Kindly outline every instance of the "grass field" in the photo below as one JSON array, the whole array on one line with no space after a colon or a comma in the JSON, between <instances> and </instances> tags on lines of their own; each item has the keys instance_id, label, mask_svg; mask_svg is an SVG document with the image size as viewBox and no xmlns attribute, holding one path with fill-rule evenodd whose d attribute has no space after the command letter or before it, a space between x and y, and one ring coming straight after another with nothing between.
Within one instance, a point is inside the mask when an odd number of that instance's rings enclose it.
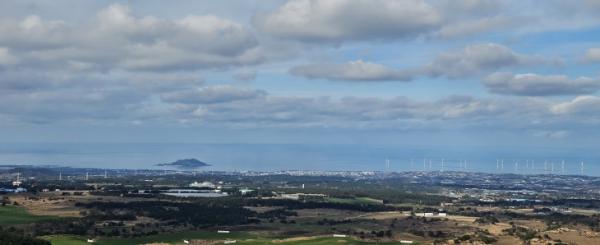
<instances>
[{"instance_id":1,"label":"grass field","mask_svg":"<svg viewBox=\"0 0 600 245\"><path fill-rule=\"evenodd\" d=\"M326 201L336 203L355 204L379 204L382 202L379 200L366 197L346 198L333 198L331 197L326 199L328 200Z\"/></svg>"},{"instance_id":2,"label":"grass field","mask_svg":"<svg viewBox=\"0 0 600 245\"><path fill-rule=\"evenodd\" d=\"M154 242L158 242L174 244L183 244L183 240L198 239L216 240L229 239L254 239L255 237L245 233L224 234L220 234L213 232L193 232L181 232L169 234L164 234L149 236L138 238L98 238L94 244L103 245L121 245L142 244ZM77 236L65 235L57 235L55 236L46 236L41 238L51 241L52 245L73 245L88 244L86 241L87 238Z\"/></svg>"},{"instance_id":3,"label":"grass field","mask_svg":"<svg viewBox=\"0 0 600 245\"><path fill-rule=\"evenodd\" d=\"M58 219L58 217L52 216L43 216L33 215L27 212L24 208L17 206L13 206L7 205L9 206L0 206L0 225L11 225L31 223L33 222L51 220Z\"/></svg>"},{"instance_id":4,"label":"grass field","mask_svg":"<svg viewBox=\"0 0 600 245\"><path fill-rule=\"evenodd\" d=\"M291 245L321 245L342 243L345 244L364 245L369 244L380 244L384 245L399 244L394 242L367 242L359 241L349 238L317 237L313 238L310 237L298 239L276 240L265 238L258 238L246 233L221 234L205 232L180 232L182 233L166 234L133 239L117 238L109 238L99 239L93 244L104 245L127 245L142 244L154 242L168 243L175 245L183 244L184 239L224 240L228 239L237 240L237 244L252 245L280 244ZM42 238L50 241L54 245L81 245L88 244L85 238L81 237L66 235L61 236L47 236Z\"/></svg>"}]
</instances>

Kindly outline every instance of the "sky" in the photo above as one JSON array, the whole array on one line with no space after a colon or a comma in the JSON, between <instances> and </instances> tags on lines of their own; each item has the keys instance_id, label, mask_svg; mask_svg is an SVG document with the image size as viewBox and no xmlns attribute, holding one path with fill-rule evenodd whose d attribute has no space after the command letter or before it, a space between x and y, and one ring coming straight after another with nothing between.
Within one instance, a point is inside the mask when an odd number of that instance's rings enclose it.
<instances>
[{"instance_id":1,"label":"sky","mask_svg":"<svg viewBox=\"0 0 600 245\"><path fill-rule=\"evenodd\" d=\"M557 147L590 147L600 143L600 14L600 0L565 1L435 0L358 0L156 1L2 0L0 4L0 142L141 142L363 144L395 144L448 146Z\"/></svg>"}]
</instances>

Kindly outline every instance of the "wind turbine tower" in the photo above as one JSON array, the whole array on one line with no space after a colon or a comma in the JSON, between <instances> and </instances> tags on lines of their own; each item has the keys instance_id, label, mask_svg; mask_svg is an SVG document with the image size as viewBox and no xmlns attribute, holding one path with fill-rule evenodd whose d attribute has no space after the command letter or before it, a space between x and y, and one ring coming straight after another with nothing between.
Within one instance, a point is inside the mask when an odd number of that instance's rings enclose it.
<instances>
[{"instance_id":1,"label":"wind turbine tower","mask_svg":"<svg viewBox=\"0 0 600 245\"><path fill-rule=\"evenodd\" d=\"M390 160L388 159L386 159L386 169L389 173L390 167Z\"/></svg>"},{"instance_id":2,"label":"wind turbine tower","mask_svg":"<svg viewBox=\"0 0 600 245\"><path fill-rule=\"evenodd\" d=\"M442 158L441 161L441 172L444 172L444 158Z\"/></svg>"}]
</instances>

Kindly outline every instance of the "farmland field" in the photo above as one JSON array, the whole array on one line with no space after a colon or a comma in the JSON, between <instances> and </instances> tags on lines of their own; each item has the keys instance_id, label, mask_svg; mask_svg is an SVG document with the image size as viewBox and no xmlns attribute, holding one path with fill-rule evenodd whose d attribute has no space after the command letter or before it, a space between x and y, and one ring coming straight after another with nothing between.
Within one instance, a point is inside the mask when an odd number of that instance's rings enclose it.
<instances>
[{"instance_id":1,"label":"farmland field","mask_svg":"<svg viewBox=\"0 0 600 245\"><path fill-rule=\"evenodd\" d=\"M105 238L96 240L95 244L104 245L124 245L154 243L167 243L175 245L184 244L183 239L190 240L198 239L207 240L237 240L237 244L256 245L276 244L299 245L308 245L335 244L337 243L363 245L361 244L399 244L395 242L372 242L358 241L351 238L315 237L299 237L284 239L257 238L245 233L231 234L220 234L204 232L180 232L182 233L167 234L144 237L145 238ZM54 245L81 245L88 244L86 238L68 235L56 235L54 236L47 236L42 238L50 241Z\"/></svg>"},{"instance_id":2,"label":"farmland field","mask_svg":"<svg viewBox=\"0 0 600 245\"><path fill-rule=\"evenodd\" d=\"M10 206L0 206L0 225L13 225L30 223L48 220L58 219L58 217L52 216L43 216L33 215L28 212L24 208L17 206Z\"/></svg>"}]
</instances>

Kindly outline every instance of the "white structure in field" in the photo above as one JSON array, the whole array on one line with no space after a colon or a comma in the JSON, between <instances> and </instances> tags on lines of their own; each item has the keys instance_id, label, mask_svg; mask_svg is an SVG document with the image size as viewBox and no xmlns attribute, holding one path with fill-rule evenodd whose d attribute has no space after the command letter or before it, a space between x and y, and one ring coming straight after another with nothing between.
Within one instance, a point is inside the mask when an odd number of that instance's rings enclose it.
<instances>
[{"instance_id":1,"label":"white structure in field","mask_svg":"<svg viewBox=\"0 0 600 245\"><path fill-rule=\"evenodd\" d=\"M447 213L415 213L415 216L420 217L447 217Z\"/></svg>"},{"instance_id":2,"label":"white structure in field","mask_svg":"<svg viewBox=\"0 0 600 245\"><path fill-rule=\"evenodd\" d=\"M215 189L217 186L211 182L207 181L201 182L199 182L196 181L190 184L189 183L189 187L202 188L208 188Z\"/></svg>"},{"instance_id":3,"label":"white structure in field","mask_svg":"<svg viewBox=\"0 0 600 245\"><path fill-rule=\"evenodd\" d=\"M217 233L222 234L229 234L230 232L231 231L223 230L218 230Z\"/></svg>"},{"instance_id":4,"label":"white structure in field","mask_svg":"<svg viewBox=\"0 0 600 245\"><path fill-rule=\"evenodd\" d=\"M12 185L15 186L20 186L22 183L20 179L20 173L17 173L17 177L15 181L12 182Z\"/></svg>"},{"instance_id":5,"label":"white structure in field","mask_svg":"<svg viewBox=\"0 0 600 245\"><path fill-rule=\"evenodd\" d=\"M245 195L250 193L253 192L254 192L254 190L246 188L241 188L243 189L239 189L239 193L240 191L241 195Z\"/></svg>"},{"instance_id":6,"label":"white structure in field","mask_svg":"<svg viewBox=\"0 0 600 245\"><path fill-rule=\"evenodd\" d=\"M333 234L333 237L336 238L345 238L348 236L344 234Z\"/></svg>"}]
</instances>

